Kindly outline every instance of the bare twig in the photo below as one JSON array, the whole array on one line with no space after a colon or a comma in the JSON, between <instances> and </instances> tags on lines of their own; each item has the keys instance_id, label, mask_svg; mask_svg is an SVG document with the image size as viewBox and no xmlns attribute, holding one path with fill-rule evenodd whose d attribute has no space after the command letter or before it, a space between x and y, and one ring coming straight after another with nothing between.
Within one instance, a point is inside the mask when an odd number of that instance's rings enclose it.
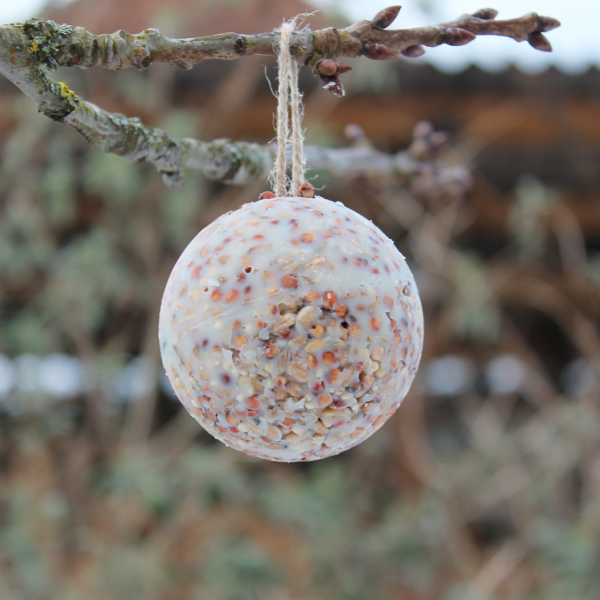
<instances>
[{"instance_id":1,"label":"bare twig","mask_svg":"<svg viewBox=\"0 0 600 600\"><path fill-rule=\"evenodd\" d=\"M47 70L61 66L85 68L99 66L114 70L131 67L143 70L158 61L186 69L205 59L229 60L248 55L274 55L278 32L249 35L229 33L189 39L171 39L152 28L136 35L120 31L112 34L94 35L83 28L57 24L51 21L33 19L22 24L0 26L0 71L38 105L39 110L51 118L74 128L93 144L130 160L153 162L169 186L180 183L182 167L200 168L210 177L233 183L245 183L265 175L270 167L271 151L255 144L218 140L209 144L189 139L177 141L171 139L161 130L145 126L137 119L109 113L80 98L63 83L52 81ZM532 13L519 19L495 21L496 11L485 9L446 24L403 30L385 30L398 15L399 7L391 7L377 14L373 21L361 21L345 29L300 30L292 36L291 52L296 60L310 66L322 79L326 88L338 95L344 94L340 75L350 67L335 60L340 57L365 57L377 60L391 58L399 54L412 57L422 54L422 46L462 45L481 35L502 35L521 41L527 40L535 48L547 51L551 48L542 33L558 26L558 21ZM386 157L373 151L353 151L321 151L320 162L324 158L334 172L359 168L357 158L367 159L389 173L399 168L398 157ZM307 149L308 160L317 151Z\"/></svg>"}]
</instances>

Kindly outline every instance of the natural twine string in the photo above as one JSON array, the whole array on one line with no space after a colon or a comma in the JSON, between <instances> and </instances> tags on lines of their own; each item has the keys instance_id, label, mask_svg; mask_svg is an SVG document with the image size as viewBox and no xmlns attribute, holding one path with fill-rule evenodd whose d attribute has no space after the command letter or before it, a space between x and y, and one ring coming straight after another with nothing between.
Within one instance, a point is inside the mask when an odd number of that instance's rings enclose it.
<instances>
[{"instance_id":1,"label":"natural twine string","mask_svg":"<svg viewBox=\"0 0 600 600\"><path fill-rule=\"evenodd\" d=\"M278 87L277 126L277 151L274 166L270 176L274 193L280 197L298 195L298 189L304 181L305 161L303 150L304 139L301 125L302 117L302 96L298 87L298 64L292 59L290 49L291 36L296 27L296 21L293 19L282 24L278 58L278 73L279 83ZM287 165L287 150L290 146L292 150L292 178L290 188L286 173Z\"/></svg>"}]
</instances>

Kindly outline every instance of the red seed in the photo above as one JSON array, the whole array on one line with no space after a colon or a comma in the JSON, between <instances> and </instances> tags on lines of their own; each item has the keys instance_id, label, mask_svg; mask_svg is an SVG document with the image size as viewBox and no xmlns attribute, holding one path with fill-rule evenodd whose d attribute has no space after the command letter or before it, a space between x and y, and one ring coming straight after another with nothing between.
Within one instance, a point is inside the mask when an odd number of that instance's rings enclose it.
<instances>
[{"instance_id":1,"label":"red seed","mask_svg":"<svg viewBox=\"0 0 600 600\"><path fill-rule=\"evenodd\" d=\"M193 269L192 276L192 277L196 279L198 278L201 271L201 266L197 266Z\"/></svg>"},{"instance_id":2,"label":"red seed","mask_svg":"<svg viewBox=\"0 0 600 600\"><path fill-rule=\"evenodd\" d=\"M314 236L313 234L309 232L304 232L300 238L301 241L305 243L309 243L313 241L314 241Z\"/></svg>"},{"instance_id":3,"label":"red seed","mask_svg":"<svg viewBox=\"0 0 600 600\"><path fill-rule=\"evenodd\" d=\"M324 294L323 298L325 303L332 309L337 300L337 298L336 294L332 291L329 291Z\"/></svg>"},{"instance_id":4,"label":"red seed","mask_svg":"<svg viewBox=\"0 0 600 600\"><path fill-rule=\"evenodd\" d=\"M378 318L374 317L371 320L371 327L375 330L379 330L381 325L380 321Z\"/></svg>"},{"instance_id":5,"label":"red seed","mask_svg":"<svg viewBox=\"0 0 600 600\"><path fill-rule=\"evenodd\" d=\"M238 296L238 292L237 289L234 289L229 291L226 295L226 301L228 302L232 302L236 300Z\"/></svg>"},{"instance_id":6,"label":"red seed","mask_svg":"<svg viewBox=\"0 0 600 600\"><path fill-rule=\"evenodd\" d=\"M323 354L323 360L324 364L329 365L333 365L335 361L335 356L332 352L328 351Z\"/></svg>"},{"instance_id":7,"label":"red seed","mask_svg":"<svg viewBox=\"0 0 600 600\"><path fill-rule=\"evenodd\" d=\"M260 408L260 403L257 399L257 396L253 396L251 397L246 399L245 402L246 406L252 410L256 410Z\"/></svg>"},{"instance_id":8,"label":"red seed","mask_svg":"<svg viewBox=\"0 0 600 600\"><path fill-rule=\"evenodd\" d=\"M290 288L294 289L298 287L298 280L296 276L294 275L287 275L282 278L282 285L286 288Z\"/></svg>"},{"instance_id":9,"label":"red seed","mask_svg":"<svg viewBox=\"0 0 600 600\"><path fill-rule=\"evenodd\" d=\"M220 301L222 298L222 293L218 290L214 290L212 294L211 295L212 300L216 302Z\"/></svg>"},{"instance_id":10,"label":"red seed","mask_svg":"<svg viewBox=\"0 0 600 600\"><path fill-rule=\"evenodd\" d=\"M274 358L277 354L277 346L271 342L268 342L264 348L263 351L266 357L269 358Z\"/></svg>"},{"instance_id":11,"label":"red seed","mask_svg":"<svg viewBox=\"0 0 600 600\"><path fill-rule=\"evenodd\" d=\"M348 311L347 307L343 305L339 305L335 310L336 315L341 318L345 317Z\"/></svg>"}]
</instances>

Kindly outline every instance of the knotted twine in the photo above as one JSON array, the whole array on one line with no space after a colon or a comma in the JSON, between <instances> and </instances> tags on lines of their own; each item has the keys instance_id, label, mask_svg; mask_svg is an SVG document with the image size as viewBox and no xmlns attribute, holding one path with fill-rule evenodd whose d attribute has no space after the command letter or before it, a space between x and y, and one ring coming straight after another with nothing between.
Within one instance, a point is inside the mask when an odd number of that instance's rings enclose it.
<instances>
[{"instance_id":1,"label":"knotted twine","mask_svg":"<svg viewBox=\"0 0 600 600\"><path fill-rule=\"evenodd\" d=\"M298 74L299 66L292 58L290 50L291 36L296 26L296 19L284 23L280 31L280 38L278 50L278 89L277 96L278 100L276 121L277 141L277 151L273 169L269 177L275 194L279 197L298 195L298 189L304 181L305 161L303 150L304 137L301 126L302 114L302 96L298 87ZM287 166L287 151L291 146L292 152L291 174L292 173L291 183L288 189Z\"/></svg>"}]
</instances>

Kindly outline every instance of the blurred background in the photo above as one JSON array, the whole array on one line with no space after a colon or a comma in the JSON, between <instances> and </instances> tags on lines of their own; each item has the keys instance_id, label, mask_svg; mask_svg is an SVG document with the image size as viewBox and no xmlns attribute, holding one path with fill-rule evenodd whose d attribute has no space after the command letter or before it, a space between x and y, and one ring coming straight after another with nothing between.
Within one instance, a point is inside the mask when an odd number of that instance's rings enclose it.
<instances>
[{"instance_id":1,"label":"blurred background","mask_svg":"<svg viewBox=\"0 0 600 600\"><path fill-rule=\"evenodd\" d=\"M335 179L317 170L309 173L326 198L342 201L377 223L407 257L418 281L426 316L425 351L417 379L403 405L377 435L340 456L314 463L286 465L253 459L217 443L190 418L173 395L160 365L156 321L163 288L176 258L195 234L220 214L258 197L267 187L264 181L242 188L223 186L189 170L180 189L167 189L152 168L94 150L74 132L47 119L6 80L0 80L0 600L594 600L600 598L600 54L595 31L600 9L584 0L569 3L498 0L499 18L518 17L531 9L561 19L564 27L548 34L556 53L548 55L508 39L478 39L466 47L430 49L422 59L381 62L355 60L344 80L347 94L342 100L326 92L309 72L301 72L308 144L346 147L345 126L357 123L378 149L393 153L410 145L415 125L424 119L453 136L444 161L472 168L473 185L467 194L450 194L396 180L354 175ZM174 137L229 138L267 143L272 139L275 102L267 82L276 78L275 62L262 56L231 62L208 61L185 73L158 64L144 73L60 70L56 77L92 102L164 128ZM299 13L322 9L309 19L312 27L339 26L376 14L384 2L277 0L90 0L16 3L0 0L0 23L38 16L85 27L96 33L157 27L172 36L263 32ZM396 28L432 23L483 7L466 1L413 0L401 11Z\"/></svg>"}]
</instances>

